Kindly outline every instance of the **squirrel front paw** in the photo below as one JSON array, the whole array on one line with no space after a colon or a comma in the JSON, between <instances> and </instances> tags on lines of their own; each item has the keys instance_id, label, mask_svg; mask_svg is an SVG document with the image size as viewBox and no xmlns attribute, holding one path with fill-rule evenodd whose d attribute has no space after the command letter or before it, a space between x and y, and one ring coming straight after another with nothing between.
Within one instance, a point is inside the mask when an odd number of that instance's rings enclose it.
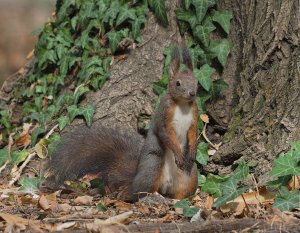
<instances>
[{"instance_id":1,"label":"squirrel front paw","mask_svg":"<svg viewBox=\"0 0 300 233\"><path fill-rule=\"evenodd\" d=\"M178 158L178 156L175 160L175 162L179 169L180 168L182 170L186 169L185 168L185 163L186 163L184 159L182 158Z\"/></svg>"}]
</instances>

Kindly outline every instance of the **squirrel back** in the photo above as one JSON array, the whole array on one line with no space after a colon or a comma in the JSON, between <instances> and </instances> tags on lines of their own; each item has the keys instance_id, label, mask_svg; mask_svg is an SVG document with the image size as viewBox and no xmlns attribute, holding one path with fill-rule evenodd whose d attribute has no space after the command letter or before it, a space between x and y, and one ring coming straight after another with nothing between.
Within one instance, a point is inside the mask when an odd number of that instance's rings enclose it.
<instances>
[{"instance_id":1,"label":"squirrel back","mask_svg":"<svg viewBox=\"0 0 300 233\"><path fill-rule=\"evenodd\" d=\"M52 189L58 189L65 188L64 181L70 181L77 180L87 175L95 175L103 180L104 184L108 187L110 192L117 192L120 199L127 200L131 200L130 186L135 175L140 156L143 143L143 137L136 133L129 130L114 128L108 128L104 126L98 127L93 127L89 128L82 125L63 135L62 140L43 169L44 180L41 184L41 188Z\"/></svg>"}]
</instances>

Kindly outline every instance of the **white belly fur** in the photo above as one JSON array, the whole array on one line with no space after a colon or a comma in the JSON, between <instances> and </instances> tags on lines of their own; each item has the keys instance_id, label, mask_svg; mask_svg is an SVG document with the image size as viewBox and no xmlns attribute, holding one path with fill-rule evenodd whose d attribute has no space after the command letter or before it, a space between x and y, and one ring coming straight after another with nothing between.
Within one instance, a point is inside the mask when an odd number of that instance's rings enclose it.
<instances>
[{"instance_id":1,"label":"white belly fur","mask_svg":"<svg viewBox=\"0 0 300 233\"><path fill-rule=\"evenodd\" d=\"M176 106L176 107L173 119L173 125L182 151L184 149L187 142L187 133L192 123L193 118L193 114L192 109L189 105L181 106L182 107ZM160 188L160 192L165 195L171 187L172 190L172 187L176 189L175 187L178 183L175 178L181 176L185 181L185 179L189 180L189 176L184 172L178 168L175 162L175 158L173 152L168 149L165 155L165 160L163 168L163 178L162 185Z\"/></svg>"}]
</instances>

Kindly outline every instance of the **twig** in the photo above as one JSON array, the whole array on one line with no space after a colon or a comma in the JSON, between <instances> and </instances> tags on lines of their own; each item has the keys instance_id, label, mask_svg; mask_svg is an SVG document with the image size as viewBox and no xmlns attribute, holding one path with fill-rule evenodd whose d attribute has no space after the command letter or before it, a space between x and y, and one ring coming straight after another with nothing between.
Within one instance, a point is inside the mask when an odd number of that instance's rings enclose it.
<instances>
[{"instance_id":1,"label":"twig","mask_svg":"<svg viewBox=\"0 0 300 233\"><path fill-rule=\"evenodd\" d=\"M5 168L9 162L9 160L7 160L4 165L0 167L0 175L1 173Z\"/></svg>"},{"instance_id":2,"label":"twig","mask_svg":"<svg viewBox=\"0 0 300 233\"><path fill-rule=\"evenodd\" d=\"M20 177L23 170L30 161L36 154L36 152L32 152L34 153L29 154L25 161L23 163L18 170L16 176L9 182L9 186L12 186Z\"/></svg>"},{"instance_id":3,"label":"twig","mask_svg":"<svg viewBox=\"0 0 300 233\"><path fill-rule=\"evenodd\" d=\"M207 123L206 122L201 133L206 141L215 149L218 150L222 143L217 144L213 144L208 138L205 131L206 131L206 127Z\"/></svg>"},{"instance_id":4,"label":"twig","mask_svg":"<svg viewBox=\"0 0 300 233\"><path fill-rule=\"evenodd\" d=\"M57 124L45 135L45 139L47 139L53 134L54 130L58 128L58 124Z\"/></svg>"}]
</instances>

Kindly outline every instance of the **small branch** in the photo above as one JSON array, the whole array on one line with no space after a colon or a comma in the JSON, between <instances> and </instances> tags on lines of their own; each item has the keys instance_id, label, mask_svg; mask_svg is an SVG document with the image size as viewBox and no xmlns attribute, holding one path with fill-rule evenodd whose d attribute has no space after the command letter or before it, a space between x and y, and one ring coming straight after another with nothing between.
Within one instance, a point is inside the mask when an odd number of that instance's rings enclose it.
<instances>
[{"instance_id":1,"label":"small branch","mask_svg":"<svg viewBox=\"0 0 300 233\"><path fill-rule=\"evenodd\" d=\"M29 154L25 161L23 163L18 170L16 176L9 182L9 186L11 186L19 179L21 175L23 170L30 161L36 154L36 152L32 152L34 153Z\"/></svg>"},{"instance_id":2,"label":"small branch","mask_svg":"<svg viewBox=\"0 0 300 233\"><path fill-rule=\"evenodd\" d=\"M0 175L1 173L5 168L9 162L9 160L7 160L4 165L0 167Z\"/></svg>"},{"instance_id":3,"label":"small branch","mask_svg":"<svg viewBox=\"0 0 300 233\"><path fill-rule=\"evenodd\" d=\"M222 143L217 144L213 144L209 139L207 136L205 130L206 132L206 127L207 123L206 122L201 133L206 141L215 149L218 150Z\"/></svg>"},{"instance_id":4,"label":"small branch","mask_svg":"<svg viewBox=\"0 0 300 233\"><path fill-rule=\"evenodd\" d=\"M54 130L58 128L58 124L57 124L45 135L45 139L47 139L53 134Z\"/></svg>"}]
</instances>

